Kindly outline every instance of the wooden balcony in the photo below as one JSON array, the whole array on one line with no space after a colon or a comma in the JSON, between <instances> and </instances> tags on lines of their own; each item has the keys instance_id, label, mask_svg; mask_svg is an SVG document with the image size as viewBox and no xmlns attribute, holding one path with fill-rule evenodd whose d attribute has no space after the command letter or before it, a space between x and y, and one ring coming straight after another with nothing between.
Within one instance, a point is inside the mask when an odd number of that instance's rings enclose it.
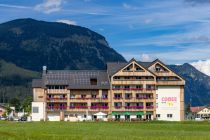
<instances>
[{"instance_id":1,"label":"wooden balcony","mask_svg":"<svg viewBox=\"0 0 210 140\"><path fill-rule=\"evenodd\" d=\"M112 111L154 111L155 107L154 109L154 106L117 106L119 107L114 106L112 109Z\"/></svg>"},{"instance_id":2,"label":"wooden balcony","mask_svg":"<svg viewBox=\"0 0 210 140\"><path fill-rule=\"evenodd\" d=\"M115 85L115 84L118 85L129 85L127 84L133 85L148 84L156 84L156 81L152 80L145 80L147 79L143 80L137 79L138 80L130 79L126 79L120 80L122 79L117 79L116 81L116 79L112 81L112 84Z\"/></svg>"},{"instance_id":3,"label":"wooden balcony","mask_svg":"<svg viewBox=\"0 0 210 140\"><path fill-rule=\"evenodd\" d=\"M116 88L118 89L114 88L112 89L114 93L114 91L121 92L126 92L131 93L129 92L140 93L152 93L156 91L156 88L149 88L151 89L145 88L126 88L128 89L124 88Z\"/></svg>"},{"instance_id":4,"label":"wooden balcony","mask_svg":"<svg viewBox=\"0 0 210 140\"><path fill-rule=\"evenodd\" d=\"M69 101L72 102L109 102L109 99L107 98L70 98Z\"/></svg>"},{"instance_id":5,"label":"wooden balcony","mask_svg":"<svg viewBox=\"0 0 210 140\"><path fill-rule=\"evenodd\" d=\"M62 102L60 103L64 102L67 102L67 98L47 98L46 101L49 102Z\"/></svg>"},{"instance_id":6,"label":"wooden balcony","mask_svg":"<svg viewBox=\"0 0 210 140\"><path fill-rule=\"evenodd\" d=\"M176 81L170 80L172 81L166 80L168 81L160 80L162 81L157 81L157 85L185 85L185 81Z\"/></svg>"},{"instance_id":7,"label":"wooden balcony","mask_svg":"<svg viewBox=\"0 0 210 140\"><path fill-rule=\"evenodd\" d=\"M66 94L70 92L69 90L65 89L47 89L47 93L50 94Z\"/></svg>"}]
</instances>

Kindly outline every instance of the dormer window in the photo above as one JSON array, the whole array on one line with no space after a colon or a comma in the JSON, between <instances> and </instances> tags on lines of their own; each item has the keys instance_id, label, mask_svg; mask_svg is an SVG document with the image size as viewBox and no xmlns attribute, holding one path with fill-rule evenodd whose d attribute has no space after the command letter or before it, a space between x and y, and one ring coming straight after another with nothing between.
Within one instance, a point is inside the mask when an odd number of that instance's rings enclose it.
<instances>
[{"instance_id":1,"label":"dormer window","mask_svg":"<svg viewBox=\"0 0 210 140\"><path fill-rule=\"evenodd\" d=\"M97 79L95 78L91 78L90 80L90 84L93 85L97 85Z\"/></svg>"}]
</instances>

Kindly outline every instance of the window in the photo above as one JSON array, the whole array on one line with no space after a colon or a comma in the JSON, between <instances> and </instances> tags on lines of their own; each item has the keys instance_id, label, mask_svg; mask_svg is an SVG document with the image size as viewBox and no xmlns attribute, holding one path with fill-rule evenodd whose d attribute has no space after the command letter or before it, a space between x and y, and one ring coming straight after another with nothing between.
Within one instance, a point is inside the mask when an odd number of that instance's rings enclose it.
<instances>
[{"instance_id":1,"label":"window","mask_svg":"<svg viewBox=\"0 0 210 140\"><path fill-rule=\"evenodd\" d=\"M115 99L121 99L121 97L122 97L120 93L115 93L114 96Z\"/></svg>"},{"instance_id":2,"label":"window","mask_svg":"<svg viewBox=\"0 0 210 140\"><path fill-rule=\"evenodd\" d=\"M109 98L108 97L108 94L102 94L102 98L105 99Z\"/></svg>"},{"instance_id":3,"label":"window","mask_svg":"<svg viewBox=\"0 0 210 140\"><path fill-rule=\"evenodd\" d=\"M33 107L32 110L33 113L39 113L39 108L37 107Z\"/></svg>"},{"instance_id":4,"label":"window","mask_svg":"<svg viewBox=\"0 0 210 140\"><path fill-rule=\"evenodd\" d=\"M136 76L136 79L142 79L142 77L138 76Z\"/></svg>"},{"instance_id":5,"label":"window","mask_svg":"<svg viewBox=\"0 0 210 140\"><path fill-rule=\"evenodd\" d=\"M93 85L97 85L97 79L95 78L91 78L90 80L90 84Z\"/></svg>"},{"instance_id":6,"label":"window","mask_svg":"<svg viewBox=\"0 0 210 140\"><path fill-rule=\"evenodd\" d=\"M70 99L75 99L75 95L73 94L71 94L70 97Z\"/></svg>"},{"instance_id":7,"label":"window","mask_svg":"<svg viewBox=\"0 0 210 140\"><path fill-rule=\"evenodd\" d=\"M117 85L113 86L113 89L120 89L121 87Z\"/></svg>"},{"instance_id":8,"label":"window","mask_svg":"<svg viewBox=\"0 0 210 140\"><path fill-rule=\"evenodd\" d=\"M156 118L160 118L160 114L156 114Z\"/></svg>"},{"instance_id":9,"label":"window","mask_svg":"<svg viewBox=\"0 0 210 140\"><path fill-rule=\"evenodd\" d=\"M143 89L143 86L141 85L136 85L136 89Z\"/></svg>"},{"instance_id":10,"label":"window","mask_svg":"<svg viewBox=\"0 0 210 140\"><path fill-rule=\"evenodd\" d=\"M131 99L132 98L132 94L130 93L125 93L125 99Z\"/></svg>"},{"instance_id":11,"label":"window","mask_svg":"<svg viewBox=\"0 0 210 140\"><path fill-rule=\"evenodd\" d=\"M120 79L120 77L119 76L115 76L114 79Z\"/></svg>"},{"instance_id":12,"label":"window","mask_svg":"<svg viewBox=\"0 0 210 140\"><path fill-rule=\"evenodd\" d=\"M124 79L130 79L130 77L126 76L125 75Z\"/></svg>"},{"instance_id":13,"label":"window","mask_svg":"<svg viewBox=\"0 0 210 140\"><path fill-rule=\"evenodd\" d=\"M94 99L96 99L97 95L93 94L90 96Z\"/></svg>"},{"instance_id":14,"label":"window","mask_svg":"<svg viewBox=\"0 0 210 140\"><path fill-rule=\"evenodd\" d=\"M82 94L84 95L81 95L82 100L83 99L86 98L86 95Z\"/></svg>"},{"instance_id":15,"label":"window","mask_svg":"<svg viewBox=\"0 0 210 140\"><path fill-rule=\"evenodd\" d=\"M130 87L131 86L127 85L123 87L126 89L130 89Z\"/></svg>"},{"instance_id":16,"label":"window","mask_svg":"<svg viewBox=\"0 0 210 140\"><path fill-rule=\"evenodd\" d=\"M156 99L158 99L158 94L156 94Z\"/></svg>"},{"instance_id":17,"label":"window","mask_svg":"<svg viewBox=\"0 0 210 140\"><path fill-rule=\"evenodd\" d=\"M115 102L114 104L115 108L120 108L122 105L122 103L120 102Z\"/></svg>"},{"instance_id":18,"label":"window","mask_svg":"<svg viewBox=\"0 0 210 140\"><path fill-rule=\"evenodd\" d=\"M167 118L172 118L173 115L171 114L167 114Z\"/></svg>"}]
</instances>

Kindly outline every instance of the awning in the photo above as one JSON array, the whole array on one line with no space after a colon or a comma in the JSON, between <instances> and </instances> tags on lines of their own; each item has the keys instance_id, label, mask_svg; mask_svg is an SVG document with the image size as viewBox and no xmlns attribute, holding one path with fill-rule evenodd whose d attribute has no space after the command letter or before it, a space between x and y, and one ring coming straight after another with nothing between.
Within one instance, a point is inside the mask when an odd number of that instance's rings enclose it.
<instances>
[{"instance_id":1,"label":"awning","mask_svg":"<svg viewBox=\"0 0 210 140\"><path fill-rule=\"evenodd\" d=\"M144 112L136 112L136 115L144 115Z\"/></svg>"},{"instance_id":2,"label":"awning","mask_svg":"<svg viewBox=\"0 0 210 140\"><path fill-rule=\"evenodd\" d=\"M118 115L144 115L144 112L112 112L112 114L113 116Z\"/></svg>"},{"instance_id":3,"label":"awning","mask_svg":"<svg viewBox=\"0 0 210 140\"><path fill-rule=\"evenodd\" d=\"M108 115L102 112L97 112L99 113L94 114L94 116L105 116Z\"/></svg>"},{"instance_id":4,"label":"awning","mask_svg":"<svg viewBox=\"0 0 210 140\"><path fill-rule=\"evenodd\" d=\"M113 116L118 115L123 115L123 113L119 112L112 112L112 114Z\"/></svg>"},{"instance_id":5,"label":"awning","mask_svg":"<svg viewBox=\"0 0 210 140\"><path fill-rule=\"evenodd\" d=\"M131 113L129 112L124 112L124 115L131 115Z\"/></svg>"}]
</instances>

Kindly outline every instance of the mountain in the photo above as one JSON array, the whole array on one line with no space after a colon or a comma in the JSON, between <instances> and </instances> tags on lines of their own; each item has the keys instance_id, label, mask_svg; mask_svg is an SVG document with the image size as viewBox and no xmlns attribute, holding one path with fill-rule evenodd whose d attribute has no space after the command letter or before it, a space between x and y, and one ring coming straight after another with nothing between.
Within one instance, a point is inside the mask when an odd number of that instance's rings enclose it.
<instances>
[{"instance_id":1,"label":"mountain","mask_svg":"<svg viewBox=\"0 0 210 140\"><path fill-rule=\"evenodd\" d=\"M27 18L29 19L20 19L14 20L0 24L0 102L4 102L12 98L18 98L21 100L28 96L32 96L31 82L33 78L40 78L40 71L42 70L42 66L45 65L50 69L105 69L106 65L106 62L124 62L125 60L122 56L109 46L107 42L103 36L95 32L83 27L54 22L37 21L33 19Z\"/></svg>"},{"instance_id":2,"label":"mountain","mask_svg":"<svg viewBox=\"0 0 210 140\"><path fill-rule=\"evenodd\" d=\"M31 82L33 78L38 78L42 75L40 73L43 65L47 65L49 69L105 69L106 62L111 62L126 61L123 57L110 47L104 37L95 32L83 27L53 22L38 21L33 19L19 19L0 24L0 102L8 100L15 97L19 98L21 100L28 96L32 96ZM191 98L192 105L203 105L210 104L210 77L202 73L189 64L184 64L179 66L173 65L168 66L176 72L186 80L185 93L185 104L189 103Z\"/></svg>"},{"instance_id":3,"label":"mountain","mask_svg":"<svg viewBox=\"0 0 210 140\"><path fill-rule=\"evenodd\" d=\"M8 100L15 97L20 99L21 100L28 96L32 96L32 92L31 83L32 79L40 77L41 75L40 73L33 71L24 69L19 67L12 63L5 62L4 60L0 60L0 103L3 102L8 102Z\"/></svg>"},{"instance_id":4,"label":"mountain","mask_svg":"<svg viewBox=\"0 0 210 140\"><path fill-rule=\"evenodd\" d=\"M194 67L191 65L187 63L185 63L185 64L177 66L175 65L168 66L178 74L184 78L186 82L185 89L185 104L186 104L190 103L190 99L191 101L192 106L205 105L210 104L210 77L199 71Z\"/></svg>"},{"instance_id":5,"label":"mountain","mask_svg":"<svg viewBox=\"0 0 210 140\"><path fill-rule=\"evenodd\" d=\"M0 24L0 58L7 62L11 62L20 67L23 68L36 71L40 71L43 65L47 65L49 69L104 69L107 62L125 61L125 59L113 49L109 47L108 43L103 36L86 28L78 26L64 24L64 23L51 22L39 21L28 18L30 19L19 19Z\"/></svg>"}]
</instances>

